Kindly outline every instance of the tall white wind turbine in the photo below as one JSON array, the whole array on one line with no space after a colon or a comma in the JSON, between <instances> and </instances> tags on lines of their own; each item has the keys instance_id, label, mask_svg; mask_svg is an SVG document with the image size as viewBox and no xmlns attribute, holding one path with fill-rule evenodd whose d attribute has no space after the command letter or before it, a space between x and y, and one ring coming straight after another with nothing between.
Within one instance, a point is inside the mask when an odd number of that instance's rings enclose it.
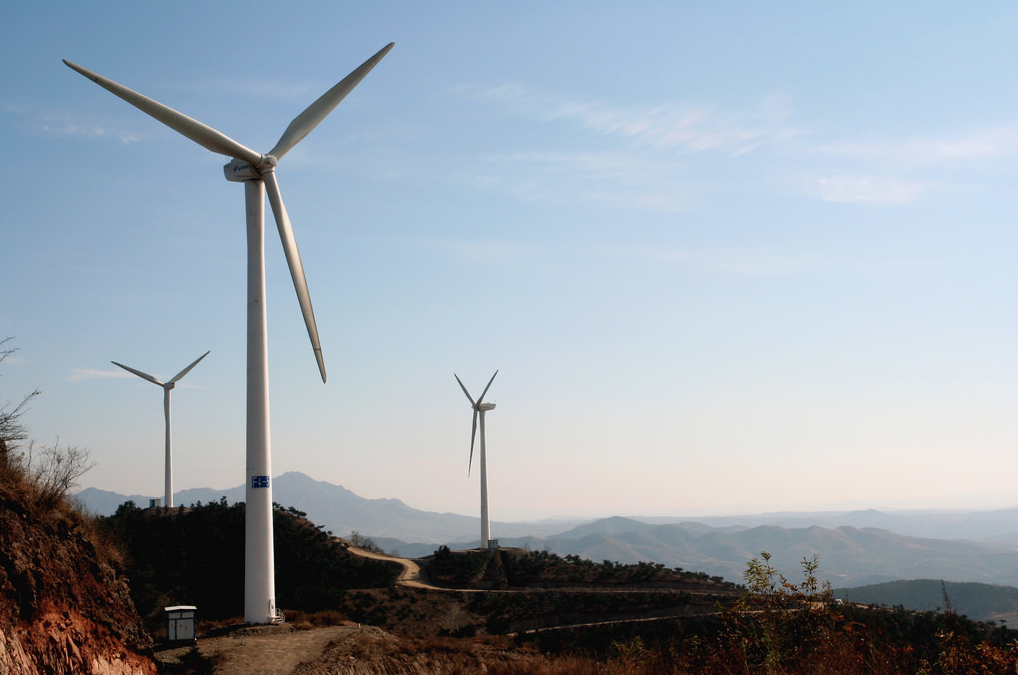
<instances>
[{"instance_id":1,"label":"tall white wind turbine","mask_svg":"<svg viewBox=\"0 0 1018 675\"><path fill-rule=\"evenodd\" d=\"M176 384L180 380L204 358L211 352L207 352L201 356L165 383L148 374L117 362L110 361L114 364L138 376L163 388L164 394L165 440L165 457L164 502L165 507L173 507L172 457L171 446L171 430L170 393Z\"/></svg>"},{"instance_id":2,"label":"tall white wind turbine","mask_svg":"<svg viewBox=\"0 0 1018 675\"><path fill-rule=\"evenodd\" d=\"M490 536L490 526L488 508L485 435L484 424L485 413L496 407L494 403L483 403L483 399L497 374L497 369L476 401L470 396L469 392L454 372L454 376L471 404L473 411L473 416L471 438L470 459L468 465L468 476L472 465L472 459L475 437L479 424L480 430L480 489L481 511L481 540L480 545L483 550L488 548Z\"/></svg>"},{"instance_id":3,"label":"tall white wind turbine","mask_svg":"<svg viewBox=\"0 0 1018 675\"><path fill-rule=\"evenodd\" d=\"M245 621L251 625L276 622L280 616L275 605L269 413L264 268L264 200L267 193L323 383L326 378L323 358L304 271L288 215L283 204L275 173L276 163L318 125L394 46L391 42L325 93L292 121L273 148L266 155L256 152L198 121L110 80L65 60L66 65L208 150L234 158L224 169L227 180L245 183L248 260L247 321L247 399L245 567Z\"/></svg>"}]
</instances>

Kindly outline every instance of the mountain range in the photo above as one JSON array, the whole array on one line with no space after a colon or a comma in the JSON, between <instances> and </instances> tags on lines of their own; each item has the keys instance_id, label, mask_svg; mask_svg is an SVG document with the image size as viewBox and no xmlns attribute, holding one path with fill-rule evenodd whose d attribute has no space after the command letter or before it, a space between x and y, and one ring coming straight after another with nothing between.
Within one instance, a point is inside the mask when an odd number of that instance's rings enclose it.
<instances>
[{"instance_id":1,"label":"mountain range","mask_svg":"<svg viewBox=\"0 0 1018 675\"><path fill-rule=\"evenodd\" d=\"M978 620L989 620L1011 624L1018 622L1018 588L974 583L956 583L925 579L897 581L873 585L833 590L836 598L851 602L892 607L897 606L916 611L930 611L945 610L949 607L959 614Z\"/></svg>"},{"instance_id":2,"label":"mountain range","mask_svg":"<svg viewBox=\"0 0 1018 675\"><path fill-rule=\"evenodd\" d=\"M793 583L800 579L800 562L818 555L821 577L842 588L905 579L936 579L1018 586L1018 508L996 511L952 512L900 512L860 511L690 518L615 517L596 520L562 520L521 523L492 523L492 533L505 546L547 550L562 555L577 555L595 561L609 560L625 563L651 561L740 582L747 562L765 550L772 555L772 564ZM273 480L274 498L278 503L305 511L310 520L342 537L356 530L386 550L410 557L431 554L441 543L455 549L478 546L479 518L417 510L396 499L365 499L344 488L292 471ZM146 507L150 498L138 495L127 496L88 487L76 497L92 514L108 515L128 499ZM190 489L176 494L176 504L217 501L224 497L228 503L244 500L243 485L228 490Z\"/></svg>"}]
</instances>

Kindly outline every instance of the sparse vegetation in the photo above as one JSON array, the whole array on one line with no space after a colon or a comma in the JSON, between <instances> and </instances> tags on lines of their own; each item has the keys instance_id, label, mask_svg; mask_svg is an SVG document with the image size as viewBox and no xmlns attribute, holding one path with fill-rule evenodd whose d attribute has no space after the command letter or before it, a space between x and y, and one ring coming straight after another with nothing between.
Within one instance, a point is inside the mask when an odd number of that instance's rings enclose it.
<instances>
[{"instance_id":1,"label":"sparse vegetation","mask_svg":"<svg viewBox=\"0 0 1018 675\"><path fill-rule=\"evenodd\" d=\"M28 431L21 419L31 401L41 394L40 390L34 390L20 399L18 403L3 402L0 406L0 480L9 485L20 485L30 493L29 501L35 508L46 509L58 506L77 484L79 479L96 465L90 459L89 449L77 446L60 446L58 441L50 446L41 446L37 448L35 442L29 440L26 448L23 443L28 440ZM0 364L18 350L7 345L13 338L7 337L0 341Z\"/></svg>"},{"instance_id":2,"label":"sparse vegetation","mask_svg":"<svg viewBox=\"0 0 1018 675\"><path fill-rule=\"evenodd\" d=\"M623 564L608 560L598 563L572 555L560 556L545 550L531 551L520 549L504 548L493 551L483 550L451 551L447 546L441 546L431 558L428 570L433 579L442 585L461 587L481 584L485 587L503 588L520 587L539 587L544 588L593 586L606 587L660 587L677 588L686 585L699 587L713 585L731 588L736 586L718 577L711 577L703 573L688 572L678 568L671 569L662 564L643 561L633 564Z\"/></svg>"},{"instance_id":3,"label":"sparse vegetation","mask_svg":"<svg viewBox=\"0 0 1018 675\"><path fill-rule=\"evenodd\" d=\"M19 402L12 406L8 400L0 404L0 469L7 464L9 453L14 453L18 451L21 443L28 438L27 430L21 421L21 417L27 409L28 404L42 392L35 390L21 398ZM18 350L8 344L14 337L8 336L0 341L0 364Z\"/></svg>"},{"instance_id":4,"label":"sparse vegetation","mask_svg":"<svg viewBox=\"0 0 1018 675\"><path fill-rule=\"evenodd\" d=\"M55 445L37 450L28 439L28 432L21 419L28 403L40 393L35 390L15 405L0 404L0 644L0 671L18 670L25 658L41 672L84 672L98 659L119 658L137 665L135 672L152 672L152 664L139 654L153 645L127 594L119 552L100 532L92 518L79 511L66 496L78 478L91 467L86 449ZM0 362L7 358L14 349L0 349Z\"/></svg>"},{"instance_id":5,"label":"sparse vegetation","mask_svg":"<svg viewBox=\"0 0 1018 675\"><path fill-rule=\"evenodd\" d=\"M575 663L550 662L544 671L552 675L586 672L608 675L729 675L735 673L777 675L862 675L951 675L1016 672L1018 665L1018 644L1015 633L992 625L968 621L948 609L941 613L879 609L837 604L827 584L819 582L817 557L802 560L803 582L795 584L776 572L766 551L747 564L745 595L737 605L712 619L644 625L624 625L592 628L586 635L543 635L541 641L542 650L556 652L555 644L566 645L564 654L585 654L589 661L578 670Z\"/></svg>"},{"instance_id":6,"label":"sparse vegetation","mask_svg":"<svg viewBox=\"0 0 1018 675\"><path fill-rule=\"evenodd\" d=\"M372 552L382 554L384 553L383 549L372 539L361 535L357 530L353 530L348 539L351 545Z\"/></svg>"}]
</instances>

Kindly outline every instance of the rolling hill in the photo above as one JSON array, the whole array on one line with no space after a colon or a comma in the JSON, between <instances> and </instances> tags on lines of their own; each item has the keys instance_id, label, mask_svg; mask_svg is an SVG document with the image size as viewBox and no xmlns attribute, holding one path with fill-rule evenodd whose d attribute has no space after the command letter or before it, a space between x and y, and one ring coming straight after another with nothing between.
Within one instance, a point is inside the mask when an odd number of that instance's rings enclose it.
<instances>
[{"instance_id":1,"label":"rolling hill","mask_svg":"<svg viewBox=\"0 0 1018 675\"><path fill-rule=\"evenodd\" d=\"M504 545L546 550L562 555L577 555L595 561L609 560L625 563L651 561L740 582L747 562L764 550L772 554L775 566L793 582L800 578L799 565L803 558L819 555L821 577L837 587L852 587L906 579L930 579L1018 586L1018 552L999 542L903 534L871 525L901 523L916 531L935 531L933 513L882 514L873 510L838 514L775 514L773 523L764 516L712 518L675 522L638 518L613 517L594 521L544 521L537 523L493 523L492 532ZM346 489L296 473L287 473L274 480L275 501L305 511L311 520L342 536L355 530L371 538L384 549L412 557L430 554L442 543L454 549L477 546L478 518L417 510L396 499L365 499ZM950 530L969 524L972 536L999 538L1013 526L1006 520L1010 511L940 514ZM93 513L108 514L130 497L88 489L77 497ZM226 490L186 490L177 494L177 503L212 502L225 496L228 502L243 500L243 487ZM148 497L133 497L136 504L147 505Z\"/></svg>"},{"instance_id":2,"label":"rolling hill","mask_svg":"<svg viewBox=\"0 0 1018 675\"><path fill-rule=\"evenodd\" d=\"M944 582L930 579L916 579L850 588L834 589L835 596L847 601L892 607L898 606L918 611L945 610L948 604L959 614L978 620L990 620L1018 625L1018 588L975 583Z\"/></svg>"}]
</instances>

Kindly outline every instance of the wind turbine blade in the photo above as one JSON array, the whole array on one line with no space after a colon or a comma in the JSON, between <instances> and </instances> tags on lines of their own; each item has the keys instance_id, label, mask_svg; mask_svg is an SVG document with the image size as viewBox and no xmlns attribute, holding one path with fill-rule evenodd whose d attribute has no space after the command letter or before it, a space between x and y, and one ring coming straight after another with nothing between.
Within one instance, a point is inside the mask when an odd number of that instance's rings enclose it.
<instances>
[{"instance_id":1,"label":"wind turbine blade","mask_svg":"<svg viewBox=\"0 0 1018 675\"><path fill-rule=\"evenodd\" d=\"M301 309L323 382L327 381L323 357L306 278L292 227L283 203L274 171L266 171L262 176L271 208L274 214L284 251Z\"/></svg>"},{"instance_id":2,"label":"wind turbine blade","mask_svg":"<svg viewBox=\"0 0 1018 675\"><path fill-rule=\"evenodd\" d=\"M388 52L395 44L390 43L383 48L324 94L307 108L291 122L275 146L268 154L280 159L315 128L373 68Z\"/></svg>"},{"instance_id":3,"label":"wind turbine blade","mask_svg":"<svg viewBox=\"0 0 1018 675\"><path fill-rule=\"evenodd\" d=\"M496 370L492 377L489 381L487 385L481 395L478 399L478 406L483 399L485 394L490 387L494 379L498 372L498 370Z\"/></svg>"},{"instance_id":4,"label":"wind turbine blade","mask_svg":"<svg viewBox=\"0 0 1018 675\"><path fill-rule=\"evenodd\" d=\"M154 377L148 374L114 361L110 362L142 378L160 386L164 386L164 384Z\"/></svg>"},{"instance_id":5,"label":"wind turbine blade","mask_svg":"<svg viewBox=\"0 0 1018 675\"><path fill-rule=\"evenodd\" d=\"M170 378L169 383L174 383L181 379L184 376L204 358L211 351L207 351L206 353L201 356L184 369L171 379Z\"/></svg>"},{"instance_id":6,"label":"wind turbine blade","mask_svg":"<svg viewBox=\"0 0 1018 675\"><path fill-rule=\"evenodd\" d=\"M244 160L256 166L260 164L262 159L261 154L244 146L218 131L156 101L65 59L63 62L69 67L186 137L213 152Z\"/></svg>"},{"instance_id":7,"label":"wind turbine blade","mask_svg":"<svg viewBox=\"0 0 1018 675\"><path fill-rule=\"evenodd\" d=\"M475 400L471 397L466 388L456 374L454 372L454 376L459 384L459 385L470 402L472 406L476 406Z\"/></svg>"},{"instance_id":8,"label":"wind turbine blade","mask_svg":"<svg viewBox=\"0 0 1018 675\"><path fill-rule=\"evenodd\" d=\"M472 466L472 457L477 426L478 415L478 411L474 409L471 439L470 457L468 465L468 477Z\"/></svg>"}]
</instances>

